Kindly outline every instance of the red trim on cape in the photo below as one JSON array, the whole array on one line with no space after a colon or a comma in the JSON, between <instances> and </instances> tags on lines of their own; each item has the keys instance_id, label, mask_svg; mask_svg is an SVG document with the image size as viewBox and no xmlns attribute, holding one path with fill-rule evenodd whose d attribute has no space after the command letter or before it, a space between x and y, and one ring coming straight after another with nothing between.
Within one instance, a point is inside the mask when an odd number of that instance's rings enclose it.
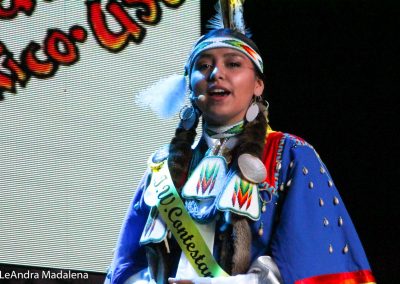
<instances>
[{"instance_id":1,"label":"red trim on cape","mask_svg":"<svg viewBox=\"0 0 400 284\"><path fill-rule=\"evenodd\" d=\"M334 274L329 274L321 275L300 280L296 281L295 284L319 284L323 283L324 284L360 284L375 283L375 279L370 270L360 270L360 271L340 273Z\"/></svg>"},{"instance_id":2,"label":"red trim on cape","mask_svg":"<svg viewBox=\"0 0 400 284\"><path fill-rule=\"evenodd\" d=\"M275 173L276 171L276 161L279 147L279 143L281 140L284 134L281 132L271 132L267 134L266 144L263 152L262 159L263 161L267 171L267 176L265 181L272 187L276 187Z\"/></svg>"}]
</instances>

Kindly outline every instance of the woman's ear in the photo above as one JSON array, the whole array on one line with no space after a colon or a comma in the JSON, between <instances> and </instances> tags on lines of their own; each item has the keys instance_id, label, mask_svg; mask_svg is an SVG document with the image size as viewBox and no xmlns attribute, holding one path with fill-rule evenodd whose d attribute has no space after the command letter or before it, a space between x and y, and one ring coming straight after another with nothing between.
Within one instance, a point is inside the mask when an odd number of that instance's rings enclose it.
<instances>
[{"instance_id":1,"label":"woman's ear","mask_svg":"<svg viewBox=\"0 0 400 284\"><path fill-rule=\"evenodd\" d=\"M263 94L264 88L264 82L261 78L257 77L256 76L256 80L254 90L254 95L257 96L261 96Z\"/></svg>"}]
</instances>

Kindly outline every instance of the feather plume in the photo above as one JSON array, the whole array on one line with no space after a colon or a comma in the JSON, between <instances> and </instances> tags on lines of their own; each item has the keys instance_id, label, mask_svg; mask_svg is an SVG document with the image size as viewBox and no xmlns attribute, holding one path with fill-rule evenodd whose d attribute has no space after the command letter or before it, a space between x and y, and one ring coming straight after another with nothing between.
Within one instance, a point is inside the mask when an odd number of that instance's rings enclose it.
<instances>
[{"instance_id":1,"label":"feather plume","mask_svg":"<svg viewBox=\"0 0 400 284\"><path fill-rule=\"evenodd\" d=\"M251 36L251 32L245 25L243 7L245 0L221 0L216 3L215 7L216 13L208 22L206 26L207 30L214 30L218 29L227 28L237 31L245 35L250 38Z\"/></svg>"},{"instance_id":2,"label":"feather plume","mask_svg":"<svg viewBox=\"0 0 400 284\"><path fill-rule=\"evenodd\" d=\"M244 21L244 17L243 8L244 0L229 0L230 11L229 12L230 24L232 29L236 30L241 33L244 34L246 33L246 29Z\"/></svg>"},{"instance_id":3,"label":"feather plume","mask_svg":"<svg viewBox=\"0 0 400 284\"><path fill-rule=\"evenodd\" d=\"M212 18L208 20L208 22L206 26L207 30L211 31L212 30L223 29L224 27L224 23L222 14L221 9L220 2L217 2L214 7L216 12L216 13Z\"/></svg>"},{"instance_id":4,"label":"feather plume","mask_svg":"<svg viewBox=\"0 0 400 284\"><path fill-rule=\"evenodd\" d=\"M187 88L187 84L185 76L175 74L168 77L160 79L160 80L146 89L141 91L135 98L136 103L143 107L149 107L156 113L163 118L169 118L176 114L183 105L185 100Z\"/></svg>"}]
</instances>

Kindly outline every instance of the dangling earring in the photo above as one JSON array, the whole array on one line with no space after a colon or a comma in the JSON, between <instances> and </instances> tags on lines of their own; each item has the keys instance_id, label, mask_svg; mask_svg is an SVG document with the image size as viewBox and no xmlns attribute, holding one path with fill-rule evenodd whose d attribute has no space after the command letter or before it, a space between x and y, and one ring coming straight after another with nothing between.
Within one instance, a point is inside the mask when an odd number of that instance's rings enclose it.
<instances>
[{"instance_id":1,"label":"dangling earring","mask_svg":"<svg viewBox=\"0 0 400 284\"><path fill-rule=\"evenodd\" d=\"M252 102L248 109L246 113L246 119L248 122L252 122L257 116L260 110L257 101L259 97L260 99L260 96L256 96L252 98Z\"/></svg>"},{"instance_id":2,"label":"dangling earring","mask_svg":"<svg viewBox=\"0 0 400 284\"><path fill-rule=\"evenodd\" d=\"M194 107L186 105L181 108L179 115L181 122L181 126L186 130L187 130L191 129L194 125L197 119L197 113Z\"/></svg>"},{"instance_id":3,"label":"dangling earring","mask_svg":"<svg viewBox=\"0 0 400 284\"><path fill-rule=\"evenodd\" d=\"M186 105L181 108L179 115L181 122L181 126L186 130L190 130L195 124L197 120L199 115L197 110L196 109L193 105L193 96L192 92L189 96L191 103L190 105Z\"/></svg>"}]
</instances>

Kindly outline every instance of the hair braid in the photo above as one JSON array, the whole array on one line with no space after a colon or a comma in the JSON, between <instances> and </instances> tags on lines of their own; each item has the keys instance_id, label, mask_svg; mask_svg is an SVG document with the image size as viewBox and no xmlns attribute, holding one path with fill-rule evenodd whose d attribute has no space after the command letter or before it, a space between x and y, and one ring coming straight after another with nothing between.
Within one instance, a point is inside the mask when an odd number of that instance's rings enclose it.
<instances>
[{"instance_id":1,"label":"hair braid","mask_svg":"<svg viewBox=\"0 0 400 284\"><path fill-rule=\"evenodd\" d=\"M193 154L192 145L196 136L196 130L198 123L198 118L195 123L191 129L187 130L183 128L180 123L175 132L175 135L172 139L169 148L169 155L168 164L170 171L171 176L175 186L179 190L183 185L187 177L188 171Z\"/></svg>"},{"instance_id":2,"label":"hair braid","mask_svg":"<svg viewBox=\"0 0 400 284\"><path fill-rule=\"evenodd\" d=\"M244 129L242 133L239 137L238 144L233 153L235 157L239 157L242 154L247 153L252 155L260 159L262 159L263 152L265 143L266 131L268 124L267 120L262 110L265 109L265 106L260 107L261 110L257 116L253 121L245 123Z\"/></svg>"}]
</instances>

